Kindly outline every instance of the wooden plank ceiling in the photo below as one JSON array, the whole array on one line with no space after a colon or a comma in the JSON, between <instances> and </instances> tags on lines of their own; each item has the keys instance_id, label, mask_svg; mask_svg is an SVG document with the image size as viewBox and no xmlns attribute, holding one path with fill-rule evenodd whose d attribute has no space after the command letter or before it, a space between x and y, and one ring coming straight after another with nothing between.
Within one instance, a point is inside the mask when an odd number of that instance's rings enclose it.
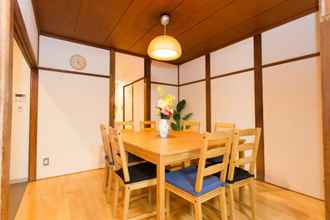
<instances>
[{"instance_id":1,"label":"wooden plank ceiling","mask_svg":"<svg viewBox=\"0 0 330 220\"><path fill-rule=\"evenodd\" d=\"M48 0L34 0L41 34L53 35L104 47L111 47L137 54L146 55L148 44L152 38L162 33L162 27L159 22L159 15L165 12L170 13L172 19L167 32L176 37L183 46L183 56L175 63L181 63L218 49L236 41L246 38L255 34L317 10L318 6L318 0Z\"/></svg>"}]
</instances>

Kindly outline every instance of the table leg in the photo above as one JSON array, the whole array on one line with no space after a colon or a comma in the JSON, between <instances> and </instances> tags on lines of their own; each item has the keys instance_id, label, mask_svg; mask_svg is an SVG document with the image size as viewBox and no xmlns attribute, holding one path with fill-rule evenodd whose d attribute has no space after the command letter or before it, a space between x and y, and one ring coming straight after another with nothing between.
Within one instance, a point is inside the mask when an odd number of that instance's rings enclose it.
<instances>
[{"instance_id":1,"label":"table leg","mask_svg":"<svg viewBox=\"0 0 330 220\"><path fill-rule=\"evenodd\" d=\"M157 164L157 220L165 220L165 167L164 163L161 162Z\"/></svg>"}]
</instances>

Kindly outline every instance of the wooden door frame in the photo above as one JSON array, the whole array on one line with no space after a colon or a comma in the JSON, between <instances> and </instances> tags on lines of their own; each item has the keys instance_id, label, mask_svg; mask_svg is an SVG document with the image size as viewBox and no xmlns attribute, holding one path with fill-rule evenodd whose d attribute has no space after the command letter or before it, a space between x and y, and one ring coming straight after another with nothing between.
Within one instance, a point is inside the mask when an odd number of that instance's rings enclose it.
<instances>
[{"instance_id":1,"label":"wooden door frame","mask_svg":"<svg viewBox=\"0 0 330 220\"><path fill-rule=\"evenodd\" d=\"M3 220L8 220L9 196L9 180L10 160L11 138L12 104L12 64L13 56L12 58L13 40L13 8L14 10L13 0L9 0L7 1L0 1L0 71L0 116L1 120L0 127L1 136L0 141L0 145L2 154L1 189L1 213L0 218Z\"/></svg>"},{"instance_id":2,"label":"wooden door frame","mask_svg":"<svg viewBox=\"0 0 330 220\"><path fill-rule=\"evenodd\" d=\"M330 0L322 0L320 5L321 13L321 22L320 27L321 35L320 33L321 42L321 55L322 89L322 99L323 121L323 133L324 155L324 177L325 195L325 199L326 219L330 220L330 44L329 40L330 36Z\"/></svg>"}]
</instances>

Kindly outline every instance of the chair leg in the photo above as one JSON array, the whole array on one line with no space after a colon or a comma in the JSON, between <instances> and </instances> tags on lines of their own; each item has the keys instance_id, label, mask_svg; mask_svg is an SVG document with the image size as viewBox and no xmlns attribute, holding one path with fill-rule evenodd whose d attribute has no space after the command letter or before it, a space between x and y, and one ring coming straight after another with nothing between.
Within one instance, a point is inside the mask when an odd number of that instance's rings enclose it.
<instances>
[{"instance_id":1,"label":"chair leg","mask_svg":"<svg viewBox=\"0 0 330 220\"><path fill-rule=\"evenodd\" d=\"M194 205L194 219L197 220L202 220L202 209L201 202L195 202Z\"/></svg>"},{"instance_id":2,"label":"chair leg","mask_svg":"<svg viewBox=\"0 0 330 220\"><path fill-rule=\"evenodd\" d=\"M118 206L118 202L119 198L118 199L119 191L119 181L116 176L115 181L114 189L114 193L113 210L112 208L113 213L112 214L114 219L116 216L116 214Z\"/></svg>"},{"instance_id":3,"label":"chair leg","mask_svg":"<svg viewBox=\"0 0 330 220\"><path fill-rule=\"evenodd\" d=\"M170 214L170 191L166 190L166 216L168 217Z\"/></svg>"},{"instance_id":4,"label":"chair leg","mask_svg":"<svg viewBox=\"0 0 330 220\"><path fill-rule=\"evenodd\" d=\"M111 198L112 186L112 180L113 178L112 173L113 175L113 170L114 169L110 168L108 170L108 175L107 180L108 178L107 190L106 195L108 203L110 203Z\"/></svg>"},{"instance_id":5,"label":"chair leg","mask_svg":"<svg viewBox=\"0 0 330 220\"><path fill-rule=\"evenodd\" d=\"M250 194L250 202L251 206L252 218L254 220L256 219L256 205L255 190L255 185L253 179L248 185L249 190Z\"/></svg>"},{"instance_id":6,"label":"chair leg","mask_svg":"<svg viewBox=\"0 0 330 220\"><path fill-rule=\"evenodd\" d=\"M149 187L148 190L148 202L151 207L152 204L152 187Z\"/></svg>"},{"instance_id":7,"label":"chair leg","mask_svg":"<svg viewBox=\"0 0 330 220\"><path fill-rule=\"evenodd\" d=\"M231 220L235 220L235 207L234 209L235 205L234 196L233 186L231 185L230 184L227 188L228 193L229 205L230 218Z\"/></svg>"},{"instance_id":8,"label":"chair leg","mask_svg":"<svg viewBox=\"0 0 330 220\"><path fill-rule=\"evenodd\" d=\"M130 189L126 186L125 185L124 196L124 200L123 215L123 220L128 220L129 205L130 201Z\"/></svg>"},{"instance_id":9,"label":"chair leg","mask_svg":"<svg viewBox=\"0 0 330 220\"><path fill-rule=\"evenodd\" d=\"M218 198L221 214L221 220L227 220L228 218L227 209L226 196L226 192L227 191L223 190L222 191Z\"/></svg>"},{"instance_id":10,"label":"chair leg","mask_svg":"<svg viewBox=\"0 0 330 220\"><path fill-rule=\"evenodd\" d=\"M105 171L104 176L104 192L107 193L109 180L109 168L106 164L105 170L104 173Z\"/></svg>"}]
</instances>

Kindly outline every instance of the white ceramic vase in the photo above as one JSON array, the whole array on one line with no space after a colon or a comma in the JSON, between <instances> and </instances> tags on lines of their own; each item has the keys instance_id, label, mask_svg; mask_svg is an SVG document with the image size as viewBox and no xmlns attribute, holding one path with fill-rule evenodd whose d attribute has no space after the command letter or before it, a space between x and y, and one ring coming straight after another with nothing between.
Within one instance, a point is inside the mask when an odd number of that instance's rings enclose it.
<instances>
[{"instance_id":1,"label":"white ceramic vase","mask_svg":"<svg viewBox=\"0 0 330 220\"><path fill-rule=\"evenodd\" d=\"M168 120L166 119L161 119L159 122L159 130L161 138L166 138L168 137L169 127Z\"/></svg>"}]
</instances>

